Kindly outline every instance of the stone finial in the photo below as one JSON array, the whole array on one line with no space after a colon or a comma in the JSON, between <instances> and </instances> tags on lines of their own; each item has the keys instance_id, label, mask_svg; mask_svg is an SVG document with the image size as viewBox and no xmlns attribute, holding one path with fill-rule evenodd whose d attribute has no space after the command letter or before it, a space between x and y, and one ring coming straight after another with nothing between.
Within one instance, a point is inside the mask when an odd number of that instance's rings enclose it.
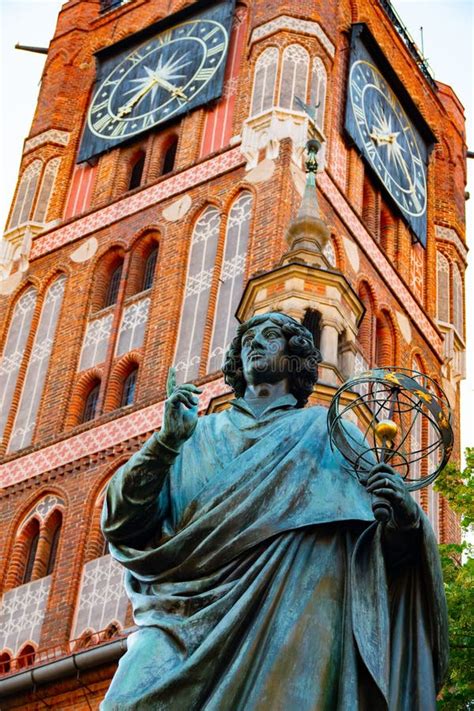
<instances>
[{"instance_id":1,"label":"stone finial","mask_svg":"<svg viewBox=\"0 0 474 711\"><path fill-rule=\"evenodd\" d=\"M326 259L322 252L330 237L330 231L327 225L320 217L316 189L316 173L318 168L317 155L321 145L316 139L309 139L306 145L307 157L305 163L307 176L305 189L302 201L297 215L288 228L286 238L290 249L284 256L283 263L287 263L293 260L297 259L306 263L327 268L328 264Z\"/></svg>"}]
</instances>

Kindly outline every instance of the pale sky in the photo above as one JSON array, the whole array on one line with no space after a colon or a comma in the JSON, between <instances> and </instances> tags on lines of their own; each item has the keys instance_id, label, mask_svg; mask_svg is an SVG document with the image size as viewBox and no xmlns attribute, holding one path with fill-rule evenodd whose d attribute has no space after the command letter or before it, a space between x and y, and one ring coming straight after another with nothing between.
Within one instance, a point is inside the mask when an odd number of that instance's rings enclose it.
<instances>
[{"instance_id":1,"label":"pale sky","mask_svg":"<svg viewBox=\"0 0 474 711\"><path fill-rule=\"evenodd\" d=\"M46 56L14 50L15 43L47 47L53 35L58 11L63 3L56 0L0 0L1 52L2 59L0 81L1 110L0 114L1 142L0 164L3 181L0 197L0 223L4 225L16 182L23 142L29 131L39 88L39 83ZM466 109L467 125L467 142L470 150L474 150L474 0L395 0L394 5L416 42L421 46L420 26L423 27L424 52L437 79L452 86ZM474 412L474 278L472 267L468 269L466 298L468 338L467 378L462 385L463 400L462 415L463 422L462 433L463 446L474 446L474 431L472 427ZM473 195L466 205L468 212L467 240L473 251L474 199L474 158L468 161L469 179L467 190Z\"/></svg>"}]
</instances>

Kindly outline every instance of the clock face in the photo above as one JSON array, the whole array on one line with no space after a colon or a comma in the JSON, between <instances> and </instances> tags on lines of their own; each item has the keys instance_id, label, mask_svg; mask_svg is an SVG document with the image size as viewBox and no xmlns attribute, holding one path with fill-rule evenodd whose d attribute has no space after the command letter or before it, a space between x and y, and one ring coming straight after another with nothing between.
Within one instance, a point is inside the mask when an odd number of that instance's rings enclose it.
<instances>
[{"instance_id":1,"label":"clock face","mask_svg":"<svg viewBox=\"0 0 474 711\"><path fill-rule=\"evenodd\" d=\"M167 120L191 107L198 96L212 80L225 58L228 44L228 33L223 25L213 20L199 19L183 23L152 38L138 47L119 62L103 80L95 94L88 113L88 128L92 134L104 140L131 137Z\"/></svg>"},{"instance_id":2,"label":"clock face","mask_svg":"<svg viewBox=\"0 0 474 711\"><path fill-rule=\"evenodd\" d=\"M358 135L357 143L390 194L407 218L412 220L424 216L426 212L427 196L425 165L421 153L416 131L397 98L379 71L369 60L357 60L352 64L349 79L350 107Z\"/></svg>"}]
</instances>

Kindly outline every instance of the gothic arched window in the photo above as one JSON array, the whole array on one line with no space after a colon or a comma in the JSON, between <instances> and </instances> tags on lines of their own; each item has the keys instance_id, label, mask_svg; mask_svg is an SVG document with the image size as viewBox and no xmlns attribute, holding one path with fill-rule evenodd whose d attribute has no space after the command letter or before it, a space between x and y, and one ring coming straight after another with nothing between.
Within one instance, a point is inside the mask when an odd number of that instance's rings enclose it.
<instances>
[{"instance_id":1,"label":"gothic arched window","mask_svg":"<svg viewBox=\"0 0 474 711\"><path fill-rule=\"evenodd\" d=\"M56 512L55 513L56 520L51 532L50 533L51 536L49 554L46 567L46 576L51 574L54 569L56 561L62 525L62 517L60 513Z\"/></svg>"},{"instance_id":2,"label":"gothic arched window","mask_svg":"<svg viewBox=\"0 0 474 711\"><path fill-rule=\"evenodd\" d=\"M456 262L454 262L452 266L453 300L453 324L462 339L463 336L463 327L464 323L463 308L463 283L461 273Z\"/></svg>"},{"instance_id":3,"label":"gothic arched window","mask_svg":"<svg viewBox=\"0 0 474 711\"><path fill-rule=\"evenodd\" d=\"M31 287L19 298L15 306L8 333L2 358L0 362L0 438L3 436L13 397L24 352L30 331L32 319L36 303L37 293L35 288Z\"/></svg>"},{"instance_id":4,"label":"gothic arched window","mask_svg":"<svg viewBox=\"0 0 474 711\"><path fill-rule=\"evenodd\" d=\"M220 275L215 321L208 367L209 373L222 367L223 356L229 345L238 323L234 315L242 294L252 208L252 195L248 192L242 192L231 206L227 222L224 257Z\"/></svg>"},{"instance_id":5,"label":"gothic arched window","mask_svg":"<svg viewBox=\"0 0 474 711\"><path fill-rule=\"evenodd\" d=\"M259 57L255 65L253 89L251 107L251 117L271 108L274 104L274 96L279 54L277 47L268 47Z\"/></svg>"},{"instance_id":6,"label":"gothic arched window","mask_svg":"<svg viewBox=\"0 0 474 711\"><path fill-rule=\"evenodd\" d=\"M129 182L128 190L132 190L140 186L142 181L143 173L145 162L146 155L142 150L136 158L132 166Z\"/></svg>"},{"instance_id":7,"label":"gothic arched window","mask_svg":"<svg viewBox=\"0 0 474 711\"><path fill-rule=\"evenodd\" d=\"M110 306L116 303L118 296L123 265L122 261L113 271L111 275L106 295L104 307Z\"/></svg>"},{"instance_id":8,"label":"gothic arched window","mask_svg":"<svg viewBox=\"0 0 474 711\"><path fill-rule=\"evenodd\" d=\"M393 326L390 319L386 313L382 313L380 317L376 319L375 352L375 365L378 367L385 367L394 365L395 355L395 347Z\"/></svg>"},{"instance_id":9,"label":"gothic arched window","mask_svg":"<svg viewBox=\"0 0 474 711\"><path fill-rule=\"evenodd\" d=\"M30 217L38 183L42 168L42 161L38 159L33 161L25 170L22 175L17 193L13 210L9 225L9 230L28 221Z\"/></svg>"},{"instance_id":10,"label":"gothic arched window","mask_svg":"<svg viewBox=\"0 0 474 711\"><path fill-rule=\"evenodd\" d=\"M162 166L161 175L165 175L173 171L175 166L175 162L178 144L178 140L177 136L173 136L172 140L167 144L166 150L163 159Z\"/></svg>"},{"instance_id":11,"label":"gothic arched window","mask_svg":"<svg viewBox=\"0 0 474 711\"><path fill-rule=\"evenodd\" d=\"M41 223L44 222L47 216L47 212L60 162L60 158L52 158L46 165L43 175L38 198L33 216L33 221Z\"/></svg>"},{"instance_id":12,"label":"gothic arched window","mask_svg":"<svg viewBox=\"0 0 474 711\"><path fill-rule=\"evenodd\" d=\"M450 277L449 262L446 256L442 253L438 251L437 254L437 316L439 320L448 323L450 322Z\"/></svg>"},{"instance_id":13,"label":"gothic arched window","mask_svg":"<svg viewBox=\"0 0 474 711\"><path fill-rule=\"evenodd\" d=\"M135 398L135 394L138 371L138 366L130 372L124 381L123 386L121 402L121 407L124 407L133 404Z\"/></svg>"},{"instance_id":14,"label":"gothic arched window","mask_svg":"<svg viewBox=\"0 0 474 711\"><path fill-rule=\"evenodd\" d=\"M179 382L181 383L198 377L201 357L205 324L208 310L209 300L219 234L221 218L216 208L208 206L195 223L192 238L178 341L175 357L175 365Z\"/></svg>"},{"instance_id":15,"label":"gothic arched window","mask_svg":"<svg viewBox=\"0 0 474 711\"><path fill-rule=\"evenodd\" d=\"M153 284L154 276L158 254L158 245L152 249L152 250L146 259L144 273L142 290L144 291L150 289Z\"/></svg>"},{"instance_id":16,"label":"gothic arched window","mask_svg":"<svg viewBox=\"0 0 474 711\"><path fill-rule=\"evenodd\" d=\"M31 581L40 535L39 524L36 518L30 523L30 535L28 552L22 580L22 584L25 584Z\"/></svg>"},{"instance_id":17,"label":"gothic arched window","mask_svg":"<svg viewBox=\"0 0 474 711\"><path fill-rule=\"evenodd\" d=\"M96 415L98 400L100 389L100 382L97 382L92 388L89 392L84 405L82 420L83 423L90 421L95 419Z\"/></svg>"},{"instance_id":18,"label":"gothic arched window","mask_svg":"<svg viewBox=\"0 0 474 711\"><path fill-rule=\"evenodd\" d=\"M280 96L279 105L290 110L301 110L296 101L296 97L306 102L308 76L309 58L308 52L301 45L295 44L289 46L284 50L282 64L282 71L280 85Z\"/></svg>"},{"instance_id":19,"label":"gothic arched window","mask_svg":"<svg viewBox=\"0 0 474 711\"><path fill-rule=\"evenodd\" d=\"M28 446L32 441L38 412L48 371L50 355L52 351L66 284L66 276L61 274L51 285L48 290L42 307L41 314L26 373L19 404L8 448L9 452Z\"/></svg>"},{"instance_id":20,"label":"gothic arched window","mask_svg":"<svg viewBox=\"0 0 474 711\"><path fill-rule=\"evenodd\" d=\"M311 107L317 107L315 117L315 122L320 131L323 132L324 127L325 105L326 98L327 76L326 70L323 61L318 57L314 57L311 75L310 98L310 103Z\"/></svg>"}]
</instances>

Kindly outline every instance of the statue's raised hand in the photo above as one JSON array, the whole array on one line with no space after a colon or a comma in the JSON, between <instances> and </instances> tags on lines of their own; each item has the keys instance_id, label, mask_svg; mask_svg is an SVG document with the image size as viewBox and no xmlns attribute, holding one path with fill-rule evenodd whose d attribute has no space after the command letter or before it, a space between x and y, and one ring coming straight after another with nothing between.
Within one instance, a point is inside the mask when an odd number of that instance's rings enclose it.
<instances>
[{"instance_id":1,"label":"statue's raised hand","mask_svg":"<svg viewBox=\"0 0 474 711\"><path fill-rule=\"evenodd\" d=\"M176 385L174 368L170 368L167 384L167 391L168 397L165 403L163 424L160 435L162 443L177 451L181 446L192 434L197 424L198 416L198 399L197 395L203 392L195 386L191 384Z\"/></svg>"}]
</instances>

